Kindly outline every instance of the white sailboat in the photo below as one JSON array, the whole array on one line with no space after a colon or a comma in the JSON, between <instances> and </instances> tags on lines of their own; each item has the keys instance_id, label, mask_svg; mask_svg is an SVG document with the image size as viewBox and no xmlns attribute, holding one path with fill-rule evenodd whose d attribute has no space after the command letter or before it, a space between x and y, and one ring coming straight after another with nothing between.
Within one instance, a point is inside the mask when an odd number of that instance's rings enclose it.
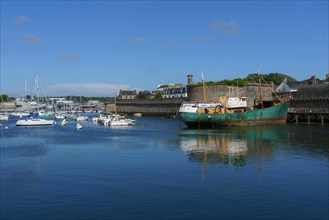
<instances>
[{"instance_id":1,"label":"white sailboat","mask_svg":"<svg viewBox=\"0 0 329 220\"><path fill-rule=\"evenodd\" d=\"M38 126L53 125L55 121L55 120L44 119L40 118L35 118L31 117L31 118L22 119L17 121L16 124L16 126ZM35 84L35 90L36 98L38 101L38 76L36 73Z\"/></svg>"},{"instance_id":2,"label":"white sailboat","mask_svg":"<svg viewBox=\"0 0 329 220\"><path fill-rule=\"evenodd\" d=\"M2 93L0 92L1 99L1 103L2 103L5 110L5 112L2 112L0 115L0 121L8 121L9 117L9 114L8 116L6 106L3 99Z\"/></svg>"}]
</instances>

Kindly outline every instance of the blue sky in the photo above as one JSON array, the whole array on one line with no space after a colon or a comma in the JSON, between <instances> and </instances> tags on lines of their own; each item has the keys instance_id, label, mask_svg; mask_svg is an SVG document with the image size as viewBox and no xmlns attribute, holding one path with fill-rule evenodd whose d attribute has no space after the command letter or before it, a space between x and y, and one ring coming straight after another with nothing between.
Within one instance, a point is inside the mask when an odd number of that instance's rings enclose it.
<instances>
[{"instance_id":1,"label":"blue sky","mask_svg":"<svg viewBox=\"0 0 329 220\"><path fill-rule=\"evenodd\" d=\"M188 74L194 74L194 81L201 81L201 70L206 81L219 81L224 79L245 78L248 74L257 72L257 66L260 65L262 74L277 72L287 74L298 80L308 79L313 75L323 80L328 72L328 1L205 1L44 1L1 1L1 93L19 97L25 93L25 80L27 93L34 95L34 79L37 72L40 79L39 88L42 96L80 95L85 96L112 96L121 89L153 90L158 84L179 83L186 84Z\"/></svg>"}]
</instances>

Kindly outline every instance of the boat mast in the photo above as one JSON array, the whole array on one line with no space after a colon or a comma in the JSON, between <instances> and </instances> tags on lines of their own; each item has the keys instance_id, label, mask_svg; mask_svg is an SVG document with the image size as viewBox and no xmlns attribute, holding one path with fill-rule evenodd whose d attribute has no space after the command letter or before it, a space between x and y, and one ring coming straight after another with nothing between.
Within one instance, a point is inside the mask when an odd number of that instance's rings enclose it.
<instances>
[{"instance_id":1,"label":"boat mast","mask_svg":"<svg viewBox=\"0 0 329 220\"><path fill-rule=\"evenodd\" d=\"M24 87L25 85L24 90L24 99L27 100L27 91L26 87L27 89L26 85L26 81L25 79L25 83Z\"/></svg>"},{"instance_id":2,"label":"boat mast","mask_svg":"<svg viewBox=\"0 0 329 220\"><path fill-rule=\"evenodd\" d=\"M260 67L258 64L257 68L258 70L258 74L259 88L259 102L261 106L261 108L265 107L263 105L263 96L262 92L261 79L260 71Z\"/></svg>"},{"instance_id":3,"label":"boat mast","mask_svg":"<svg viewBox=\"0 0 329 220\"><path fill-rule=\"evenodd\" d=\"M35 97L37 103L38 101L38 74L36 74L35 77Z\"/></svg>"},{"instance_id":4,"label":"boat mast","mask_svg":"<svg viewBox=\"0 0 329 220\"><path fill-rule=\"evenodd\" d=\"M204 81L203 72L201 72L202 82L203 90L204 98L204 102L206 102L206 98L205 85Z\"/></svg>"}]
</instances>

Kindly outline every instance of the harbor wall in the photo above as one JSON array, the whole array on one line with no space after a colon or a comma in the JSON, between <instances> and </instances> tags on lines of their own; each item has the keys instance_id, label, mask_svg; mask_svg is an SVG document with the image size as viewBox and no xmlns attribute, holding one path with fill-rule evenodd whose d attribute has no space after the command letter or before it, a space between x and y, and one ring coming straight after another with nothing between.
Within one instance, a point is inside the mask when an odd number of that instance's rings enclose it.
<instances>
[{"instance_id":1,"label":"harbor wall","mask_svg":"<svg viewBox=\"0 0 329 220\"><path fill-rule=\"evenodd\" d=\"M220 96L233 97L240 97L242 96L247 97L247 103L248 107L254 106L254 100L259 98L259 84L249 84L241 87L224 85L214 85L209 85L205 86L206 102L218 102ZM192 85L187 87L188 93L188 101L195 102L204 102L204 91L202 86L196 85ZM273 97L272 92L273 88L271 86L263 85L261 87L264 101L273 101Z\"/></svg>"},{"instance_id":2,"label":"harbor wall","mask_svg":"<svg viewBox=\"0 0 329 220\"><path fill-rule=\"evenodd\" d=\"M180 106L184 101L191 102L203 102L204 91L202 85L187 85L188 96L187 98L167 99L156 100L154 99L147 99L143 100L137 99L116 99L116 112L131 115L135 113L141 113L146 116L168 116L177 115ZM206 90L206 101L211 102L218 102L218 100L221 95L232 96L247 96L247 103L250 107L254 105L254 99L259 99L259 88L258 84L252 84L241 87L232 86L224 85L207 85ZM266 101L273 101L272 90L270 86L263 85L262 87L263 99ZM113 112L113 106L111 111Z\"/></svg>"},{"instance_id":3,"label":"harbor wall","mask_svg":"<svg viewBox=\"0 0 329 220\"><path fill-rule=\"evenodd\" d=\"M116 112L119 113L123 113L125 114L132 115L135 113L140 113L145 116L176 116L178 113L179 108L181 104L182 103L187 99L185 98L173 98L171 99L164 99L160 100L150 99L141 100L135 99L117 99L116 104Z\"/></svg>"}]
</instances>

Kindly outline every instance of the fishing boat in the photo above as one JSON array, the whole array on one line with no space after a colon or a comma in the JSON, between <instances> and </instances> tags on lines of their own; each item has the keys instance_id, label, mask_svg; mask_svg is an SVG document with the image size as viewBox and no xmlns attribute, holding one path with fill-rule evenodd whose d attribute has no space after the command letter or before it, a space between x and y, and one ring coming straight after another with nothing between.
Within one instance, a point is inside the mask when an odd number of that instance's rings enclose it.
<instances>
[{"instance_id":1,"label":"fishing boat","mask_svg":"<svg viewBox=\"0 0 329 220\"><path fill-rule=\"evenodd\" d=\"M29 118L25 119L19 120L16 122L16 126L42 126L53 125L55 121L54 120L50 120L38 118Z\"/></svg>"},{"instance_id":2,"label":"fishing boat","mask_svg":"<svg viewBox=\"0 0 329 220\"><path fill-rule=\"evenodd\" d=\"M284 102L272 103L272 106L264 107L262 99L262 92L260 91L260 96L257 105L248 108L247 101L247 97L232 97L220 96L218 102L219 103L209 103L205 102L201 103L182 103L179 109L179 117L188 127L201 128L213 128L222 126L237 125L246 125L269 124L282 124L286 123L289 104L288 102ZM202 78L203 87L204 85L203 76ZM258 87L261 89L261 86Z\"/></svg>"}]
</instances>

